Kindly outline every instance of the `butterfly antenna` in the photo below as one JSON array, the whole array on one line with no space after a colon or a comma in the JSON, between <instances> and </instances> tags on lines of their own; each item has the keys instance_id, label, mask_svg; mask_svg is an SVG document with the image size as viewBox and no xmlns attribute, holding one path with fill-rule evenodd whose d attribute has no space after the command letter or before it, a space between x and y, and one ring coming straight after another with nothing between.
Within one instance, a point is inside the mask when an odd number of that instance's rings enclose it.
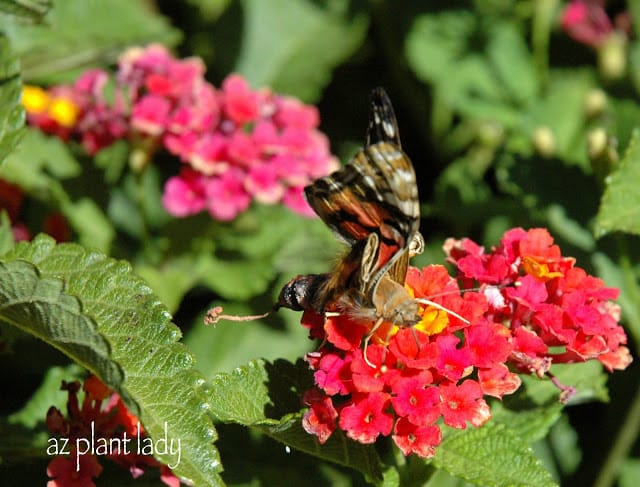
<instances>
[{"instance_id":1,"label":"butterfly antenna","mask_svg":"<svg viewBox=\"0 0 640 487\"><path fill-rule=\"evenodd\" d=\"M204 320L204 325L213 325L217 324L220 320L240 322L251 321L260 319L264 318L270 314L270 311L260 315L249 315L243 316L222 314L223 309L221 306L217 306L207 311Z\"/></svg>"},{"instance_id":2,"label":"butterfly antenna","mask_svg":"<svg viewBox=\"0 0 640 487\"><path fill-rule=\"evenodd\" d=\"M457 313L437 303L428 299L422 298L415 298L415 301L419 302L419 303L434 307L462 321L466 324L470 324L470 321L463 317Z\"/></svg>"},{"instance_id":3,"label":"butterfly antenna","mask_svg":"<svg viewBox=\"0 0 640 487\"><path fill-rule=\"evenodd\" d=\"M392 143L399 148L401 148L401 144L396 116L390 100L386 92L383 88L379 87L373 90L371 95L370 108L369 123L366 134L365 146L370 146L380 142L388 142Z\"/></svg>"},{"instance_id":4,"label":"butterfly antenna","mask_svg":"<svg viewBox=\"0 0 640 487\"><path fill-rule=\"evenodd\" d=\"M490 289L502 289L510 287L519 287L521 284L521 282L517 281L509 284L491 285L479 286L471 288L460 289L456 290L452 290L431 294L430 297L433 298L441 297L454 294L462 294L466 292L476 292L485 290Z\"/></svg>"}]
</instances>

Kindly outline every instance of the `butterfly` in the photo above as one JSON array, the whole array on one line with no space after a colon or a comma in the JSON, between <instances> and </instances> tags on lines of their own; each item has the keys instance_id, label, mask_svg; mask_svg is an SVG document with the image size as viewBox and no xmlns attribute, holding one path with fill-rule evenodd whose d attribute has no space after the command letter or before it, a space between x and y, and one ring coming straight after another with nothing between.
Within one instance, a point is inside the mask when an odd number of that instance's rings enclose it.
<instances>
[{"instance_id":1,"label":"butterfly","mask_svg":"<svg viewBox=\"0 0 640 487\"><path fill-rule=\"evenodd\" d=\"M312 310L320 314L348 314L357 319L369 319L379 324L386 320L397 326L410 326L420 321L419 302L411 297L404 287L409 258L423 250L424 242L419 230L420 214L417 184L414 168L408 156L402 151L395 114L386 92L380 87L372 92L369 122L364 147L345 166L328 176L318 179L305 188L305 196L312 209L337 236L348 245L349 249L330 273L298 276L284 285L275 308L285 307L295 310Z\"/></svg>"}]
</instances>

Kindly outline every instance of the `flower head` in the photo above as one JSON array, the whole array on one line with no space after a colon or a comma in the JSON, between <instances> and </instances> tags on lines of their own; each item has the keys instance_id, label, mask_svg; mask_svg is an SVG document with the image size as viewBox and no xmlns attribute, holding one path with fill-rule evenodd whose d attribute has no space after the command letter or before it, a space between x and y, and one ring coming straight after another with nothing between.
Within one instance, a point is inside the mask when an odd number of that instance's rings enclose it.
<instances>
[{"instance_id":1,"label":"flower head","mask_svg":"<svg viewBox=\"0 0 640 487\"><path fill-rule=\"evenodd\" d=\"M91 156L121 138L132 142L135 151L145 153L145 162L161 147L177 157L185 166L166 182L163 198L165 209L175 217L184 217L207 210L214 219L225 221L233 219L254 201L268 205L281 203L298 213L308 216L314 215L303 197L302 188L318 177L324 176L338 168L337 159L331 155L327 137L318 131L319 119L317 109L292 98L276 94L267 89L253 90L241 75L229 74L218 90L204 79L205 66L197 58L175 59L164 46L154 44L144 48L132 48L121 54L113 83L115 87L113 99L107 97L105 88L111 76L100 70L87 71L71 86L63 85L44 90L33 87L24 88L23 101L31 124L66 140L71 138L78 139Z\"/></svg>"},{"instance_id":2,"label":"flower head","mask_svg":"<svg viewBox=\"0 0 640 487\"><path fill-rule=\"evenodd\" d=\"M89 376L82 386L84 396L81 401L79 395L81 387L79 382L63 383L62 389L68 391L67 412L66 418L56 407L51 407L47 413L46 424L51 433L69 438L69 444L74 445L71 457L57 456L50 462L46 473L53 479L48 482L48 487L76 485L89 487L94 486L93 479L103 471L96 455L76 447L84 442L115 439L120 440L137 435L144 435L144 431L137 417L130 412L118 394L114 393L95 376ZM166 466L161 464L152 457L137 454L117 449L108 451L107 457L129 470L135 478L145 473L143 467L161 468L161 481L173 487L179 485L179 481Z\"/></svg>"},{"instance_id":3,"label":"flower head","mask_svg":"<svg viewBox=\"0 0 640 487\"><path fill-rule=\"evenodd\" d=\"M325 442L336 428L341 428L351 438L362 443L371 443L381 436L390 436L403 453L432 457L441 440L440 421L453 428L479 427L491 418L487 397L501 398L516 391L522 383L517 371L545 377L552 363L568 363L596 359L609 369L626 367L631 361L624 332L618 324L619 308L612 302L618 292L574 265L575 259L564 256L545 229L514 229L505 233L499 246L488 252L471 240L448 240L444 247L449 261L457 272L458 280L451 277L443 266L429 266L422 269L409 268L406 281L407 293L418 300L422 319L412 327L397 327L390 323L377 324L345 309L323 318L308 310L303 315L303 324L310 329L311 337L324 340L321 349L307 355L307 361L314 372L316 386L306 402L310 407L303 421L306 430ZM567 399L571 388L564 388L560 399Z\"/></svg>"}]
</instances>

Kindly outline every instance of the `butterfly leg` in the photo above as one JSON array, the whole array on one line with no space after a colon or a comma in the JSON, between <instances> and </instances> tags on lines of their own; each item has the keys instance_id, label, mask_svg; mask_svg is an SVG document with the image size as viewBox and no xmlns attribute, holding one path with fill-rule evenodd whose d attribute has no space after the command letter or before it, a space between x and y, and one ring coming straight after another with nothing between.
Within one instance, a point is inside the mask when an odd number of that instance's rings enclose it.
<instances>
[{"instance_id":1,"label":"butterfly leg","mask_svg":"<svg viewBox=\"0 0 640 487\"><path fill-rule=\"evenodd\" d=\"M367 349L371 338L384 321L383 318L379 318L374 325L365 338L363 344L364 348L363 355L365 363L374 369L378 367L368 360L367 353ZM383 360L384 363L384 357Z\"/></svg>"}]
</instances>

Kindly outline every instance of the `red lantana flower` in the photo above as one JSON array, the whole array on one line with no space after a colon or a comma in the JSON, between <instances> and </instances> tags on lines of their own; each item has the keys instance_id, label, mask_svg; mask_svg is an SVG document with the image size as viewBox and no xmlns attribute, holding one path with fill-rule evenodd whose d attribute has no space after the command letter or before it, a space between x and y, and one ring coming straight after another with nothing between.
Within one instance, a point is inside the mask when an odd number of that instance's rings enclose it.
<instances>
[{"instance_id":1,"label":"red lantana flower","mask_svg":"<svg viewBox=\"0 0 640 487\"><path fill-rule=\"evenodd\" d=\"M609 370L626 368L631 361L624 332L619 325L619 307L612 302L618 292L574 265L575 259L563 256L546 229L514 229L505 233L499 246L488 252L471 240L448 240L444 247L449 262L455 266L456 278L450 276L444 267L435 265L420 269L408 268L406 287L411 295L437 305L421 305L422 320L413 327L395 328L388 322L378 327L365 349L363 344L374 326L373 322L358 320L347 312L323 318L308 310L303 314L302 323L310 332L310 337L324 340L321 349L307 355L307 362L314 371L316 388L304 397L310 409L303 418L304 429L324 443L337 427L360 443L371 443L380 437L390 436L403 453L431 457L441 440L440 422L454 428L479 427L491 418L486 396L501 398L516 391L522 383L516 372L546 376L552 364L598 360ZM561 400L567 400L572 390L552 380L562 389Z\"/></svg>"},{"instance_id":2,"label":"red lantana flower","mask_svg":"<svg viewBox=\"0 0 640 487\"><path fill-rule=\"evenodd\" d=\"M524 371L544 375L552 363L571 363L597 359L610 371L625 369L631 361L624 331L619 324L620 308L612 301L620 294L617 289L606 287L601 279L588 275L585 270L575 266L575 259L563 256L546 229L532 229L528 231L518 228L506 232L498 246L487 253L476 244L466 239L458 241L451 239L444 244L448 260L456 266L462 277L471 286L480 286L483 293L493 295L487 302L500 304L491 307L488 314L495 322L506 324L505 330L513 341L514 349L507 362ZM550 347L559 347L560 351L549 352ZM497 269L492 265L497 261L502 263Z\"/></svg>"},{"instance_id":3,"label":"red lantana flower","mask_svg":"<svg viewBox=\"0 0 640 487\"><path fill-rule=\"evenodd\" d=\"M46 424L50 432L68 439L70 445L77 445L95 439L103 439L108 442L112 439L130 439L139 435L144 435L144 430L137 417L128 410L118 394L114 393L95 376L91 376L84 382L83 389L85 393L81 403L78 395L81 387L78 381L69 383L63 382L62 389L68 391L67 412L66 418L56 407L51 407L47 413ZM74 446L71 450L71 457L55 456L48 465L47 474L53 479L48 482L47 487L64 487L73 486L94 487L93 478L98 477L103 470L97 456L92 453L76 450ZM167 466L162 464L150 456L140 455L117 450L110 450L106 456L116 463L129 470L135 479L144 473L146 467L159 468L162 482L172 487L176 487L181 483Z\"/></svg>"},{"instance_id":4,"label":"red lantana flower","mask_svg":"<svg viewBox=\"0 0 640 487\"><path fill-rule=\"evenodd\" d=\"M351 438L362 443L371 443L381 436L390 436L403 452L432 457L442 438L437 423L447 409L446 422L465 428L466 421L477 426L488 419L488 408L482 398L482 389L478 382L463 379L480 370L494 370L509 356L512 349L508 335L491 334L492 352L480 353L472 348L490 340L484 336L494 329L484 320L468 323L437 307L425 306L421 309L423 318L414 328L393 329L389 326L381 326L365 350L361 345L374 323L357 321L348 315L328 317L324 322L311 312L303 314L303 324L310 329L312 336L322 336L326 344L319 350L307 356L307 361L315 371L316 390L310 412L305 415L304 424L306 431L316 434L323 443L337 426ZM410 291L418 298L426 298L460 316L481 317L489 307L482 294L472 292L462 295L455 280L449 276L443 266L430 266L421 270L410 269L407 281ZM455 401L458 406L455 420L448 421L449 409L455 408L453 398L445 405L448 391L458 391ZM492 385L491 392L501 397L502 390ZM463 340L465 332L472 337L467 344ZM455 388L459 381L463 386Z\"/></svg>"}]
</instances>

